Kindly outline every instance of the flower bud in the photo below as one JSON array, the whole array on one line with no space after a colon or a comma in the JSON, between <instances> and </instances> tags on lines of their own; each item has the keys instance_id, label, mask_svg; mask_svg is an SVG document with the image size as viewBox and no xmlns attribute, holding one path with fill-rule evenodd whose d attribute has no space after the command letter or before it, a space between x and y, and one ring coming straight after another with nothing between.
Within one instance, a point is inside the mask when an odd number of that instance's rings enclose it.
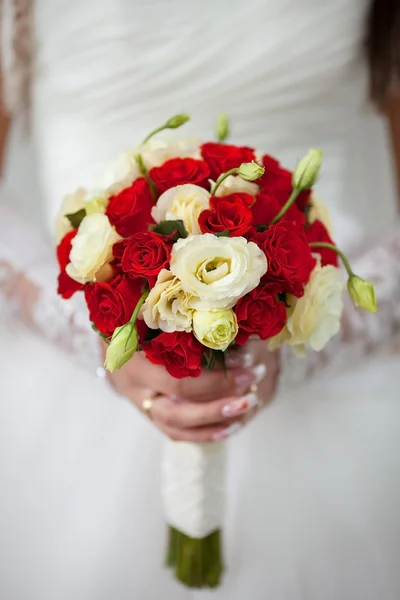
<instances>
[{"instance_id":1,"label":"flower bud","mask_svg":"<svg viewBox=\"0 0 400 600\"><path fill-rule=\"evenodd\" d=\"M238 328L236 316L232 309L225 310L203 311L195 311L193 315L193 331L195 336L203 345L213 349L225 351L235 338L238 332Z\"/></svg>"},{"instance_id":2,"label":"flower bud","mask_svg":"<svg viewBox=\"0 0 400 600\"><path fill-rule=\"evenodd\" d=\"M348 291L353 301L356 306L372 313L376 313L377 309L374 286L370 281L361 278L355 275L351 275L348 281Z\"/></svg>"},{"instance_id":3,"label":"flower bud","mask_svg":"<svg viewBox=\"0 0 400 600\"><path fill-rule=\"evenodd\" d=\"M187 114L179 114L174 116L167 120L165 124L165 128L172 129L178 128L187 122L190 118L191 117Z\"/></svg>"},{"instance_id":4,"label":"flower bud","mask_svg":"<svg viewBox=\"0 0 400 600\"><path fill-rule=\"evenodd\" d=\"M219 142L224 142L229 135L230 131L229 122L226 114L225 113L221 113L218 117L215 125L216 135Z\"/></svg>"},{"instance_id":5,"label":"flower bud","mask_svg":"<svg viewBox=\"0 0 400 600\"><path fill-rule=\"evenodd\" d=\"M322 162L322 151L315 149L310 149L306 156L298 163L293 174L293 187L298 190L302 191L310 189L315 183L318 177Z\"/></svg>"},{"instance_id":6,"label":"flower bud","mask_svg":"<svg viewBox=\"0 0 400 600\"><path fill-rule=\"evenodd\" d=\"M254 181L260 178L264 173L265 169L254 161L247 163L242 163L238 170L238 175L246 181Z\"/></svg>"},{"instance_id":7,"label":"flower bud","mask_svg":"<svg viewBox=\"0 0 400 600\"><path fill-rule=\"evenodd\" d=\"M104 366L108 371L112 372L117 369L120 369L135 353L138 347L138 334L136 326L133 323L129 322L128 323L115 329L110 343L107 348Z\"/></svg>"}]
</instances>

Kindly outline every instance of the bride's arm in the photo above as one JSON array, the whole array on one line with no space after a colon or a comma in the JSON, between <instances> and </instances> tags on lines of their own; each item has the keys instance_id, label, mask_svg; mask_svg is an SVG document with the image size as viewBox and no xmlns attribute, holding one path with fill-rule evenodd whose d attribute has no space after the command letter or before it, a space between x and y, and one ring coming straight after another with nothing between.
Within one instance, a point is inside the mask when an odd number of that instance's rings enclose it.
<instances>
[{"instance_id":1,"label":"bride's arm","mask_svg":"<svg viewBox=\"0 0 400 600\"><path fill-rule=\"evenodd\" d=\"M281 354L281 388L290 389L315 377L324 376L328 373L337 373L351 367L357 362L369 355L381 351L400 352L400 218L390 234L368 250L352 258L352 267L354 272L373 282L375 287L378 307L378 312L374 314L359 310L354 307L347 295L345 302L343 328L321 353L310 352L303 360L294 355L288 347L283 348ZM400 212L400 94L392 94L388 100L387 109L388 124L391 136L394 160L399 188L399 214Z\"/></svg>"}]
</instances>

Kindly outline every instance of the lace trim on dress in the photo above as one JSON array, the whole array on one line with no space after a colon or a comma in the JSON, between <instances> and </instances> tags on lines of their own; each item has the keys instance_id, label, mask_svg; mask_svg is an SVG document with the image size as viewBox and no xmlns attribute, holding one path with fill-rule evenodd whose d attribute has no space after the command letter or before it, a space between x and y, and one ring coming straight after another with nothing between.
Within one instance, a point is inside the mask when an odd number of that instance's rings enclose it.
<instances>
[{"instance_id":1,"label":"lace trim on dress","mask_svg":"<svg viewBox=\"0 0 400 600\"><path fill-rule=\"evenodd\" d=\"M0 198L0 317L9 327L19 322L70 354L78 364L98 374L102 374L99 338L91 328L85 301L82 294L77 294L67 302L57 295L57 283L58 267L54 250L42 240L40 233L20 219L11 209L5 206L4 198Z\"/></svg>"},{"instance_id":2,"label":"lace trim on dress","mask_svg":"<svg viewBox=\"0 0 400 600\"><path fill-rule=\"evenodd\" d=\"M285 392L312 378L323 377L341 372L354 366L364 357L381 352L399 352L400 346L400 222L393 234L358 258L352 260L352 269L364 278L371 280L375 286L378 310L375 315L355 308L350 299L346 296L343 324L341 331L327 346L323 351L318 353L310 351L304 358L295 357L289 347L283 347L281 357L281 373L280 390Z\"/></svg>"}]
</instances>

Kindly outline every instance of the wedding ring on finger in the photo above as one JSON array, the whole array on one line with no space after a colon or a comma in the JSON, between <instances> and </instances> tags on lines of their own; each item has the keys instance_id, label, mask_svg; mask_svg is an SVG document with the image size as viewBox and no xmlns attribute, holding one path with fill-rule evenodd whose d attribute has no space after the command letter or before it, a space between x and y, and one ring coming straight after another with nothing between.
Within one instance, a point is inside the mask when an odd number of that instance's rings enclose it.
<instances>
[{"instance_id":1,"label":"wedding ring on finger","mask_svg":"<svg viewBox=\"0 0 400 600\"><path fill-rule=\"evenodd\" d=\"M153 403L156 397L156 395L152 395L151 397L148 397L143 400L141 404L141 408L144 414L151 420L152 420L151 410L153 405Z\"/></svg>"}]
</instances>

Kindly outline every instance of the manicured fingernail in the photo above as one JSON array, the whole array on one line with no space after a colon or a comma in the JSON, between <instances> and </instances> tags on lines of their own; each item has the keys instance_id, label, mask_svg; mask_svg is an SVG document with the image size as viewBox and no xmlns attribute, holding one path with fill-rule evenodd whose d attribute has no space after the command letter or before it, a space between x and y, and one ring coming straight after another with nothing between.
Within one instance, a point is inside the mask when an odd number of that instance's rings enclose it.
<instances>
[{"instance_id":1,"label":"manicured fingernail","mask_svg":"<svg viewBox=\"0 0 400 600\"><path fill-rule=\"evenodd\" d=\"M237 431L241 429L242 425L243 424L237 423L232 423L231 425L224 429L214 434L213 439L215 441L220 441L225 439L236 433Z\"/></svg>"},{"instance_id":2,"label":"manicured fingernail","mask_svg":"<svg viewBox=\"0 0 400 600\"><path fill-rule=\"evenodd\" d=\"M254 367L244 372L239 373L235 376L235 380L236 386L239 391L245 391L253 384L258 384L265 377L267 370L266 365L260 363Z\"/></svg>"},{"instance_id":3,"label":"manicured fingernail","mask_svg":"<svg viewBox=\"0 0 400 600\"><path fill-rule=\"evenodd\" d=\"M245 413L249 411L258 405L258 398L256 394L251 393L239 398L224 406L222 410L222 415L225 417L232 417L240 415Z\"/></svg>"},{"instance_id":4,"label":"manicured fingernail","mask_svg":"<svg viewBox=\"0 0 400 600\"><path fill-rule=\"evenodd\" d=\"M254 362L254 355L250 353L241 354L237 353L227 355L226 360L227 366L233 368L238 368L242 367L245 368L249 368L253 366Z\"/></svg>"},{"instance_id":5,"label":"manicured fingernail","mask_svg":"<svg viewBox=\"0 0 400 600\"><path fill-rule=\"evenodd\" d=\"M174 395L170 395L169 397L171 401L175 402L176 403L181 403L185 401L185 399L181 397Z\"/></svg>"}]
</instances>

